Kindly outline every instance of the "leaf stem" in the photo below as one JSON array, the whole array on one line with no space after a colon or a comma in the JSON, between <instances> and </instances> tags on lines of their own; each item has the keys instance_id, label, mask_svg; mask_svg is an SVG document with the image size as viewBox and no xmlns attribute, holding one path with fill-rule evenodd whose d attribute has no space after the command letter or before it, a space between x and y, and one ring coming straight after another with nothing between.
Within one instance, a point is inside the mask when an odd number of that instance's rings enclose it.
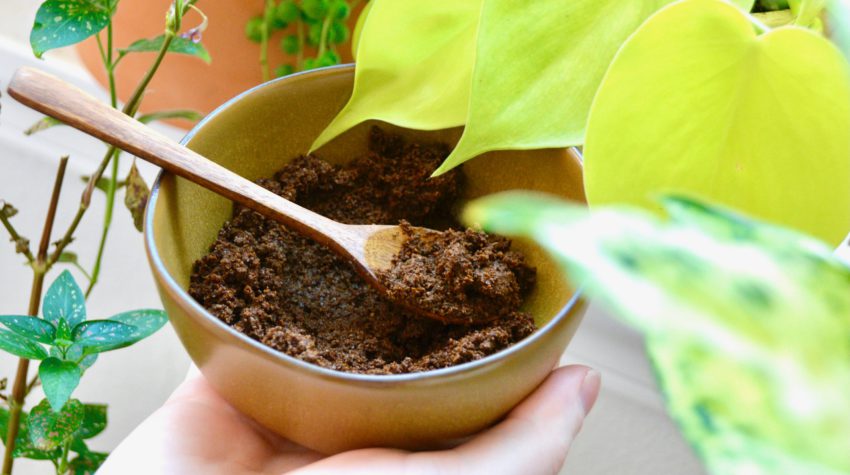
<instances>
[{"instance_id":1,"label":"leaf stem","mask_svg":"<svg viewBox=\"0 0 850 475\"><path fill-rule=\"evenodd\" d=\"M47 252L55 220L56 210L69 157L65 156L60 159L43 230L35 263L32 267L33 274L28 311L28 315L37 316L42 293L46 267ZM11 475L14 460L13 455L20 424L20 418L26 396L29 359L19 358L18 365L9 404L9 416L2 470L3 475Z\"/></svg>"},{"instance_id":2,"label":"leaf stem","mask_svg":"<svg viewBox=\"0 0 850 475\"><path fill-rule=\"evenodd\" d=\"M58 465L56 469L56 475L65 475L68 470L68 459L70 452L71 438L69 437L62 445L61 457Z\"/></svg>"},{"instance_id":3,"label":"leaf stem","mask_svg":"<svg viewBox=\"0 0 850 475\"><path fill-rule=\"evenodd\" d=\"M325 52L327 48L327 39L329 31L330 26L332 22L332 18L333 14L332 9L329 8L323 23L322 27L319 48L318 46L317 58L321 58Z\"/></svg>"}]
</instances>

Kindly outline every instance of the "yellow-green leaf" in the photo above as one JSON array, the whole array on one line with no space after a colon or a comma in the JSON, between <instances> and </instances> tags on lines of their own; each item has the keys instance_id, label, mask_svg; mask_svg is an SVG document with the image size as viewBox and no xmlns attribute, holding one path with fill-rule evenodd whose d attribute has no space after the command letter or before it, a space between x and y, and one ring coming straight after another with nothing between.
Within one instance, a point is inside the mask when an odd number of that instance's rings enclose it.
<instances>
[{"instance_id":1,"label":"yellow-green leaf","mask_svg":"<svg viewBox=\"0 0 850 475\"><path fill-rule=\"evenodd\" d=\"M734 207L754 215L808 232L834 245L845 236L850 218L850 80L846 61L832 44L817 34L798 27L783 27L758 36L745 13L720 0L688 0L669 6L647 21L623 46L606 74L590 113L585 150L585 186L591 205L626 202L658 210L651 196L657 192L682 191Z\"/></svg>"},{"instance_id":2,"label":"yellow-green leaf","mask_svg":"<svg viewBox=\"0 0 850 475\"><path fill-rule=\"evenodd\" d=\"M375 2L375 1L367 3L363 8L357 20L352 34L351 45L352 56L355 60L357 56L357 51L364 23Z\"/></svg>"},{"instance_id":3,"label":"yellow-green leaf","mask_svg":"<svg viewBox=\"0 0 850 475\"><path fill-rule=\"evenodd\" d=\"M482 0L458 0L434 2L423 2L407 0L373 0L364 24L358 45L354 87L351 97L345 107L315 141L310 149L315 150L350 128L369 119L376 119L410 128L432 130L462 125L466 119L473 62L475 55L475 37Z\"/></svg>"}]
</instances>

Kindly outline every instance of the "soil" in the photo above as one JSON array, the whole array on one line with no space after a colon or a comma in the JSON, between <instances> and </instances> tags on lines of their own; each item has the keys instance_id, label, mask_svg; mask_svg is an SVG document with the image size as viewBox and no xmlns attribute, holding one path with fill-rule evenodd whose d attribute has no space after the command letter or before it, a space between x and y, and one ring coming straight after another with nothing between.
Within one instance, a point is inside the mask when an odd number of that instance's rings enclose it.
<instances>
[{"instance_id":1,"label":"soil","mask_svg":"<svg viewBox=\"0 0 850 475\"><path fill-rule=\"evenodd\" d=\"M411 236L388 276L397 299L422 298L439 312L448 312L471 324L446 324L408 312L364 282L349 264L318 244L250 210L235 205L233 218L224 224L208 253L194 264L189 293L219 319L252 338L306 362L341 371L374 374L394 374L432 370L476 360L511 346L536 330L531 316L518 310L525 293L533 286L535 271L524 263L521 255L510 250L510 240L468 231L449 230L424 237ZM446 145L408 143L375 127L370 134L369 152L340 168L311 155L296 158L271 178L258 180L259 184L281 196L337 221L353 224L402 224L438 229L457 227L450 211L463 186L464 177L458 169L435 178L428 178L450 151Z\"/></svg>"}]
</instances>

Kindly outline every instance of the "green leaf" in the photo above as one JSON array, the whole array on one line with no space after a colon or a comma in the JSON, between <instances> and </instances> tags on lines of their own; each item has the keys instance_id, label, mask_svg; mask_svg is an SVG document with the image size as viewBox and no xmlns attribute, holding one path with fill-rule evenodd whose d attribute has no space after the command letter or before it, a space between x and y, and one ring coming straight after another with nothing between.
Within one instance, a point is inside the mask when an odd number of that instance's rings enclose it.
<instances>
[{"instance_id":1,"label":"green leaf","mask_svg":"<svg viewBox=\"0 0 850 475\"><path fill-rule=\"evenodd\" d=\"M468 118L462 138L451 154L434 174L441 174L486 151L506 149L532 149L578 145L583 143L586 120L595 93L611 60L624 40L648 17L672 0L644 0L624 2L619 0L537 0L533 2L522 0L488 0L482 9Z\"/></svg>"},{"instance_id":2,"label":"green leaf","mask_svg":"<svg viewBox=\"0 0 850 475\"><path fill-rule=\"evenodd\" d=\"M209 64L211 61L211 57L205 47L200 43L195 43L191 39L178 36L173 38L168 48L168 52L193 56L198 58ZM158 52L162 47L165 40L165 36L161 35L154 38L137 40L125 49L119 49L119 55L123 56L130 53L147 52Z\"/></svg>"},{"instance_id":3,"label":"green leaf","mask_svg":"<svg viewBox=\"0 0 850 475\"><path fill-rule=\"evenodd\" d=\"M107 424L107 406L104 404L84 404L84 414L82 423L73 436L78 439L88 439L97 435L103 431Z\"/></svg>"},{"instance_id":4,"label":"green leaf","mask_svg":"<svg viewBox=\"0 0 850 475\"><path fill-rule=\"evenodd\" d=\"M43 302L43 315L45 320L58 327L60 319L65 319L69 326L73 326L86 319L85 299L84 294L71 275L69 271L65 270L59 276L51 285L44 297Z\"/></svg>"},{"instance_id":5,"label":"green leaf","mask_svg":"<svg viewBox=\"0 0 850 475\"><path fill-rule=\"evenodd\" d=\"M168 321L168 316L164 311L153 309L142 309L120 313L109 318L110 320L130 325L135 328L132 336L134 342L139 341L151 335L163 327Z\"/></svg>"},{"instance_id":6,"label":"green leaf","mask_svg":"<svg viewBox=\"0 0 850 475\"><path fill-rule=\"evenodd\" d=\"M714 0L688 0L668 7L646 22L620 50L599 90L590 115L585 148L585 187L590 204L628 203L659 210L651 194L675 190L703 197L809 233L835 245L845 236L850 218L850 138L850 74L845 60L829 42L817 34L801 28L783 27L758 37L745 14L725 3Z\"/></svg>"},{"instance_id":7,"label":"green leaf","mask_svg":"<svg viewBox=\"0 0 850 475\"><path fill-rule=\"evenodd\" d=\"M39 318L30 316L2 315L0 318L0 324L2 324L14 332L28 339L47 344L53 343L56 335L56 330L54 326L48 322Z\"/></svg>"},{"instance_id":8,"label":"green leaf","mask_svg":"<svg viewBox=\"0 0 850 475\"><path fill-rule=\"evenodd\" d=\"M71 472L75 475L94 475L109 455L108 453L90 451L79 455L70 461L69 465Z\"/></svg>"},{"instance_id":9,"label":"green leaf","mask_svg":"<svg viewBox=\"0 0 850 475\"><path fill-rule=\"evenodd\" d=\"M79 384L82 372L79 366L74 362L61 360L50 356L39 365L39 376L46 397L53 409L58 412L64 405Z\"/></svg>"},{"instance_id":10,"label":"green leaf","mask_svg":"<svg viewBox=\"0 0 850 475\"><path fill-rule=\"evenodd\" d=\"M138 331L136 327L120 322L108 320L90 320L79 324L73 330L74 346L81 349L83 355L87 355L109 351L125 347L130 345L139 340L134 337Z\"/></svg>"},{"instance_id":11,"label":"green leaf","mask_svg":"<svg viewBox=\"0 0 850 475\"><path fill-rule=\"evenodd\" d=\"M833 41L840 49L848 60L850 60L850 0L832 0L827 6L828 30Z\"/></svg>"},{"instance_id":12,"label":"green leaf","mask_svg":"<svg viewBox=\"0 0 850 475\"><path fill-rule=\"evenodd\" d=\"M85 371L95 363L98 357L97 353L85 356L84 357L82 348L76 345L72 345L66 349L64 354L56 347L50 347L49 352L49 356L68 361L77 362L81 370Z\"/></svg>"},{"instance_id":13,"label":"green leaf","mask_svg":"<svg viewBox=\"0 0 850 475\"><path fill-rule=\"evenodd\" d=\"M28 422L28 426L30 439L35 448L42 450L49 450L59 446L72 437L75 431L79 428L83 421L84 413L83 405L76 399L69 400L60 412L54 412L46 399L32 409Z\"/></svg>"},{"instance_id":14,"label":"green leaf","mask_svg":"<svg viewBox=\"0 0 850 475\"><path fill-rule=\"evenodd\" d=\"M293 0L284 0L275 8L275 17L281 22L287 24L293 23L300 18L300 10Z\"/></svg>"},{"instance_id":15,"label":"green leaf","mask_svg":"<svg viewBox=\"0 0 850 475\"><path fill-rule=\"evenodd\" d=\"M13 458L26 458L38 460L56 460L60 455L60 449L46 450L41 450L37 449L33 446L29 436L28 421L29 415L23 410L20 415L18 432L13 453ZM8 432L8 425L9 413L8 409L4 407L0 407L0 437L0 441L4 446L6 442L5 436Z\"/></svg>"},{"instance_id":16,"label":"green leaf","mask_svg":"<svg viewBox=\"0 0 850 475\"><path fill-rule=\"evenodd\" d=\"M183 119L195 122L201 120L205 115L197 111L179 109L181 110L169 110L140 115L137 120L145 124L157 121L171 119Z\"/></svg>"},{"instance_id":17,"label":"green leaf","mask_svg":"<svg viewBox=\"0 0 850 475\"><path fill-rule=\"evenodd\" d=\"M465 220L499 234L530 236L551 252L574 279L592 296L610 304L622 318L647 334L648 347L666 395L670 411L713 474L750 475L834 475L850 472L850 407L847 403L850 381L850 269L831 255L829 246L788 229L780 228L686 198L667 198L664 202L674 219L666 223L649 214L632 209L600 208L590 214L576 206L528 194L509 193L477 200L465 211Z\"/></svg>"},{"instance_id":18,"label":"green leaf","mask_svg":"<svg viewBox=\"0 0 850 475\"><path fill-rule=\"evenodd\" d=\"M475 39L482 0L457 0L450 2L424 2L417 4L416 15L410 15L410 5L406 2L375 0L371 4L358 44L354 88L348 103L311 146L312 151L356 125L371 118L410 128L432 130L462 125L466 119L473 61L475 57Z\"/></svg>"},{"instance_id":19,"label":"green leaf","mask_svg":"<svg viewBox=\"0 0 850 475\"><path fill-rule=\"evenodd\" d=\"M356 59L360 39L365 21L368 15L376 1L370 1L364 6L359 15L353 31L351 44L352 58Z\"/></svg>"},{"instance_id":20,"label":"green leaf","mask_svg":"<svg viewBox=\"0 0 850 475\"><path fill-rule=\"evenodd\" d=\"M39 343L12 331L0 328L0 350L7 352L19 357L34 360L41 360L48 356L46 351Z\"/></svg>"},{"instance_id":21,"label":"green leaf","mask_svg":"<svg viewBox=\"0 0 850 475\"><path fill-rule=\"evenodd\" d=\"M819 17L825 8L828 1L826 0L791 0L789 2L791 9L796 14L796 24L804 27L809 26L819 20Z\"/></svg>"},{"instance_id":22,"label":"green leaf","mask_svg":"<svg viewBox=\"0 0 850 475\"><path fill-rule=\"evenodd\" d=\"M25 135L29 136L36 133L53 127L59 125L64 125L64 123L47 115L36 122L26 130L24 132Z\"/></svg>"},{"instance_id":23,"label":"green leaf","mask_svg":"<svg viewBox=\"0 0 850 475\"><path fill-rule=\"evenodd\" d=\"M102 2L91 0L46 0L41 5L36 14L35 21L30 36L30 42L34 55L40 58L46 51L78 43L102 30L108 24L111 12L105 8Z\"/></svg>"},{"instance_id":24,"label":"green leaf","mask_svg":"<svg viewBox=\"0 0 850 475\"><path fill-rule=\"evenodd\" d=\"M144 215L145 208L150 192L149 188L139 173L134 161L125 180L126 186L124 203L126 207L130 212L133 218L134 225L139 232L143 231Z\"/></svg>"}]
</instances>

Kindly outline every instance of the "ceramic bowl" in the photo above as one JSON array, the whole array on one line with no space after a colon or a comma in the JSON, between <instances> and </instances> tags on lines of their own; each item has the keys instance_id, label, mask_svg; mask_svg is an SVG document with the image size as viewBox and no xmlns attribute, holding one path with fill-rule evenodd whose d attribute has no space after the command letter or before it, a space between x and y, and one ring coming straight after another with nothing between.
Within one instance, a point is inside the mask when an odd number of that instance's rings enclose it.
<instances>
[{"instance_id":1,"label":"ceramic bowl","mask_svg":"<svg viewBox=\"0 0 850 475\"><path fill-rule=\"evenodd\" d=\"M145 220L145 241L149 259L163 304L184 347L213 387L237 409L273 431L297 443L325 453L372 446L426 448L480 431L496 422L540 384L556 364L580 322L585 305L545 254L528 242L514 243L538 269L538 282L525 307L535 318L539 331L510 348L480 360L445 369L413 374L383 376L350 374L322 368L285 355L239 333L210 314L186 293L193 262L204 254L233 209L230 201L168 173L161 173L153 187ZM218 108L194 128L183 141L187 146L251 180L270 176L292 158L307 151L311 143L347 101L353 84L353 66L339 66L288 76L251 89ZM507 189L530 189L553 193L575 201L584 201L580 160L572 150L555 149L534 151L489 153L463 165L468 180L464 200ZM349 131L316 153L331 162L342 163L366 150L369 122ZM384 125L414 140L456 142L460 129L431 132L412 131Z\"/></svg>"}]
</instances>

